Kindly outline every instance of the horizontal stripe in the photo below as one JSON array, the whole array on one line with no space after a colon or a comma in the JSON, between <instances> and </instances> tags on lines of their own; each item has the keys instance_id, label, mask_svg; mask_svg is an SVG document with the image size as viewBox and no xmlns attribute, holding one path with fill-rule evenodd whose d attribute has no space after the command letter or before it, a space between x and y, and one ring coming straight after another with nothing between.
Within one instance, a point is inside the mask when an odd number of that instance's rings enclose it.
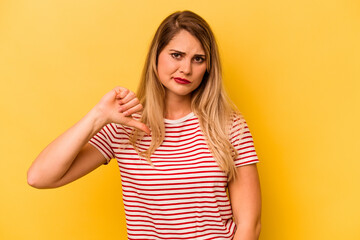
<instances>
[{"instance_id":1,"label":"horizontal stripe","mask_svg":"<svg viewBox=\"0 0 360 240\"><path fill-rule=\"evenodd\" d=\"M210 230L204 231L195 230L186 234L163 233L161 234L160 235L159 231L152 230L151 233L149 230L147 234L142 233L136 234L134 230L128 227L128 236L133 236L152 237L157 237L154 239L169 239L173 240L180 239L191 239L195 236L198 240L200 236L201 237L209 236L209 234L214 234L219 238L224 239L224 237L229 237L230 230L225 230L223 234L221 235L215 234L218 232L219 231L212 233L208 231Z\"/></svg>"},{"instance_id":2,"label":"horizontal stripe","mask_svg":"<svg viewBox=\"0 0 360 240\"><path fill-rule=\"evenodd\" d=\"M223 186L215 186L212 184L207 185L209 186L204 186L203 184L199 184L196 186L191 186L191 188L185 187L186 186L175 188L177 187L173 187L171 188L167 187L166 190L170 192L173 191L189 190L194 189L210 189L208 190L214 189L224 192L223 190ZM156 188L151 188L145 189L140 187L134 186L129 186L133 183L129 182L127 182L127 184L123 185L123 191L125 191L125 192L129 189L133 190L132 189L144 192L150 192L152 193L163 192L162 189Z\"/></svg>"},{"instance_id":3,"label":"horizontal stripe","mask_svg":"<svg viewBox=\"0 0 360 240\"><path fill-rule=\"evenodd\" d=\"M89 142L93 145L103 154L106 159L115 158L120 170L122 185L123 201L125 212L129 239L167 239L171 240L194 239L232 239L236 225L233 221L231 205L226 190L228 184L226 174L221 170L210 151L207 144L206 139L201 130L198 118L192 113L179 120L164 120L165 128L165 137L162 143L151 156L153 167L143 158L139 156L129 141L133 128L113 123L107 125L100 130ZM242 117L234 115L233 123L229 132L229 140L239 155L233 160L237 167L258 162L253 140L249 129L245 121ZM145 136L136 144L140 151L144 151L149 148L151 141L151 136ZM133 113L133 118L139 120L141 116Z\"/></svg>"},{"instance_id":4,"label":"horizontal stripe","mask_svg":"<svg viewBox=\"0 0 360 240\"><path fill-rule=\"evenodd\" d=\"M169 196L169 197L173 195L178 196L183 196L180 194L186 194L190 195L195 194L193 195L204 194L204 195L207 194L210 196L219 197L227 197L227 194L223 195L223 191L219 190L212 189L212 191L197 191L197 192L187 189L186 190L188 191L184 192L181 191L173 192L168 191L164 193L160 192L154 193L141 193L142 196L151 196L153 199L157 199L154 197L160 197L158 198L164 199L164 196ZM127 190L126 193L129 194L133 193L134 194L138 194L138 192L129 190ZM221 195L216 195L218 193ZM123 191L123 195L125 195L124 193Z\"/></svg>"},{"instance_id":5,"label":"horizontal stripe","mask_svg":"<svg viewBox=\"0 0 360 240\"><path fill-rule=\"evenodd\" d=\"M188 216L186 217L189 218L193 217L197 215L205 216L214 218L218 218L220 211L221 210L215 210L211 211L212 209L211 210L204 208L195 211L191 209L183 209L182 213L181 215L176 212L174 213L168 212L170 213L164 212L156 212L154 213L152 209L146 207L142 207L140 211L138 208L135 208L130 205L124 204L125 208L125 211L127 215L136 213L144 217L145 217L147 213L149 217L150 216L154 218L159 217L163 220L165 220L169 221L174 219L174 217L176 218ZM227 212L231 217L231 210L227 210L222 212L226 213Z\"/></svg>"},{"instance_id":6,"label":"horizontal stripe","mask_svg":"<svg viewBox=\"0 0 360 240\"><path fill-rule=\"evenodd\" d=\"M222 220L217 217L219 216L214 214L210 215L202 211L200 216L199 212L195 212L195 214L199 215L194 217L194 212L193 212L189 212L187 216L183 214L179 217L179 215L172 215L170 219L169 217L165 220L164 216L156 217L148 212L140 211L138 212L141 214L136 214L136 212L129 211L125 214L127 218L132 220L132 222L144 222L155 223L155 222L160 225L165 225L186 224L187 222L188 221L192 219L196 219L196 222L200 223L205 222L211 222L220 224L224 224ZM228 219L227 220L231 218L232 215L230 214Z\"/></svg>"}]
</instances>

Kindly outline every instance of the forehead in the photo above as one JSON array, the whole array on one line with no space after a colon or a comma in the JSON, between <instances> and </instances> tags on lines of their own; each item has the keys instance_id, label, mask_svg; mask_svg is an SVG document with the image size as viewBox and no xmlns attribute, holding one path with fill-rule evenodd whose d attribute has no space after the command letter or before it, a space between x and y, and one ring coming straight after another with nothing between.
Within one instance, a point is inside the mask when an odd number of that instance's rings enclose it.
<instances>
[{"instance_id":1,"label":"forehead","mask_svg":"<svg viewBox=\"0 0 360 240\"><path fill-rule=\"evenodd\" d=\"M205 54L205 52L200 41L190 33L189 32L185 30L181 30L173 37L165 48L170 49L172 49L180 51L191 54Z\"/></svg>"}]
</instances>

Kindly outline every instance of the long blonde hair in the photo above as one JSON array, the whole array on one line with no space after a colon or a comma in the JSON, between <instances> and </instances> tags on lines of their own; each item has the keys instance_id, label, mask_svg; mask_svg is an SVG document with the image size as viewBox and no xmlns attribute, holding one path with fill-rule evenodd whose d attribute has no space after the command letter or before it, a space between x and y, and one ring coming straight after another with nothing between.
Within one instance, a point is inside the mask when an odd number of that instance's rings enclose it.
<instances>
[{"instance_id":1,"label":"long blonde hair","mask_svg":"<svg viewBox=\"0 0 360 240\"><path fill-rule=\"evenodd\" d=\"M130 142L139 155L145 158L152 165L150 158L151 154L162 144L165 136L164 113L165 105L164 101L165 97L165 90L159 79L157 71L157 62L159 54L175 35L181 30L186 30L198 39L201 43L204 49L207 61L207 68L201 83L199 87L192 92L192 98L191 107L194 114L198 117L201 129L206 139L209 149L219 166L228 175L228 181L236 177L236 171L234 160L238 155L229 138L233 121L240 114L236 107L227 96L222 84L222 73L218 50L214 35L205 20L198 15L190 11L177 11L166 18L159 26L151 43L146 59L137 93L137 97L144 108L141 117L140 121L150 127L152 135L150 146L146 151L140 151L137 143L143 138L144 133L135 128L130 137Z\"/></svg>"}]
</instances>

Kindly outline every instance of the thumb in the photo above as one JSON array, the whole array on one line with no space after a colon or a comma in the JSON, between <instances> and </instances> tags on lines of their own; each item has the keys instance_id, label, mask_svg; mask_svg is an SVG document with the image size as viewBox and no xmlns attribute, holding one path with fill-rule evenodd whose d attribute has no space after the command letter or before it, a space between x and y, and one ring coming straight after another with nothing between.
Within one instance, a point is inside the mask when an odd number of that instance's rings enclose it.
<instances>
[{"instance_id":1,"label":"thumb","mask_svg":"<svg viewBox=\"0 0 360 240\"><path fill-rule=\"evenodd\" d=\"M151 133L151 132L149 128L143 123L139 121L135 120L131 118L130 117L129 123L128 121L127 125L130 126L134 127L148 134L149 136Z\"/></svg>"}]
</instances>

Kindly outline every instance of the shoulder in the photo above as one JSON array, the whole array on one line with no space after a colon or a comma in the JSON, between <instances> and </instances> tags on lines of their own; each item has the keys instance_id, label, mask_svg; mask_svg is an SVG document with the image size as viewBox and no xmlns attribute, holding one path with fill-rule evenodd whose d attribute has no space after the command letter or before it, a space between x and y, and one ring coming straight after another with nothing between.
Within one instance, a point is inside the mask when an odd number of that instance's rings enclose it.
<instances>
[{"instance_id":1,"label":"shoulder","mask_svg":"<svg viewBox=\"0 0 360 240\"><path fill-rule=\"evenodd\" d=\"M235 111L231 114L230 121L229 137L232 143L233 142L238 140L244 137L249 132L247 123L244 116L241 112L235 112Z\"/></svg>"},{"instance_id":2,"label":"shoulder","mask_svg":"<svg viewBox=\"0 0 360 240\"><path fill-rule=\"evenodd\" d=\"M237 128L235 129L237 129L245 127L246 123L245 119L242 113L237 111L233 111L230 116L230 121L231 129Z\"/></svg>"}]
</instances>

